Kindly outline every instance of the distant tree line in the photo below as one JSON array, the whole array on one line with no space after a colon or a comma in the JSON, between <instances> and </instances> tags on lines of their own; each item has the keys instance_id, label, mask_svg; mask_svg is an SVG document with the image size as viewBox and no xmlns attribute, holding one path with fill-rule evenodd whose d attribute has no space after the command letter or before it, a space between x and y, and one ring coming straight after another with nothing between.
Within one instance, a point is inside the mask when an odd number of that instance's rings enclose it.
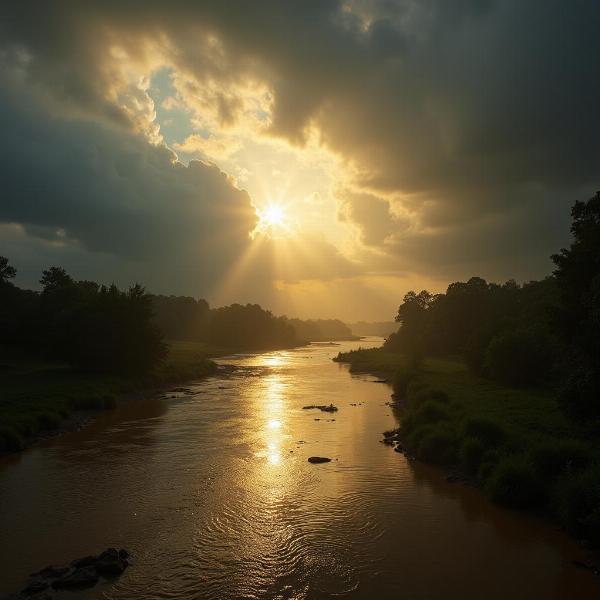
<instances>
[{"instance_id":1,"label":"distant tree line","mask_svg":"<svg viewBox=\"0 0 600 600\"><path fill-rule=\"evenodd\" d=\"M511 280L503 284L489 283L476 276L465 282L452 283L443 294L432 294L426 290L406 293L396 317L401 329L387 338L385 346L388 350L404 352L417 367L425 355L461 355L475 373L512 385L524 385L549 382L560 384L562 404L567 412L580 418L600 417L600 192L586 202L577 202L572 209L572 244L552 257L556 267L552 275L542 280L519 285Z\"/></svg>"},{"instance_id":2,"label":"distant tree line","mask_svg":"<svg viewBox=\"0 0 600 600\"><path fill-rule=\"evenodd\" d=\"M287 320L293 328L297 338L301 340L314 342L318 341L349 340L357 339L349 327L341 321L336 319L301 320L296 318Z\"/></svg>"},{"instance_id":3,"label":"distant tree line","mask_svg":"<svg viewBox=\"0 0 600 600\"><path fill-rule=\"evenodd\" d=\"M159 330L152 322L152 305L149 295L137 284L123 292L114 285L106 286L90 281L75 281L62 268L52 267L44 271L41 278L42 292L19 289L10 281L17 273L5 257L0 257L0 338L4 346L62 361L82 370L127 375L146 372L158 364L167 352Z\"/></svg>"},{"instance_id":4,"label":"distant tree line","mask_svg":"<svg viewBox=\"0 0 600 600\"><path fill-rule=\"evenodd\" d=\"M290 347L311 341L353 338L350 329L339 320L321 320L305 321L276 316L256 304L236 304L211 310L206 300L180 296L150 295L137 284L122 292L114 285L106 286L90 281L75 281L63 268L53 266L44 271L40 280L42 292L22 289L12 283L17 271L5 257L0 257L0 344L6 349L39 354L54 360L63 361L81 370L120 374L137 374L151 370L161 363L167 352L165 340L186 340L204 342L214 347L235 349L260 350Z\"/></svg>"},{"instance_id":5,"label":"distant tree line","mask_svg":"<svg viewBox=\"0 0 600 600\"><path fill-rule=\"evenodd\" d=\"M191 297L155 295L151 297L154 311L154 321L167 339L202 341L225 347L258 349L289 346L307 342L355 339L350 328L341 321L334 319L301 320L296 318L278 317L256 304L234 305L211 310L207 301L202 299L197 300Z\"/></svg>"}]
</instances>

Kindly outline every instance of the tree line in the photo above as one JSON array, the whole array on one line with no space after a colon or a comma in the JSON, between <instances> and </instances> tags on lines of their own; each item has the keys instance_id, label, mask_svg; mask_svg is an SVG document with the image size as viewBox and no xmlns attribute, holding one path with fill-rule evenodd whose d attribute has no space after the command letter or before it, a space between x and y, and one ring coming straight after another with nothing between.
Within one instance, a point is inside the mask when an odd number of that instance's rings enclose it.
<instances>
[{"instance_id":1,"label":"tree line","mask_svg":"<svg viewBox=\"0 0 600 600\"><path fill-rule=\"evenodd\" d=\"M180 296L150 295L138 283L123 291L115 285L105 286L89 280L76 281L62 268L54 266L42 272L40 292L18 288L12 281L16 275L16 270L5 257L0 257L0 342L6 350L33 353L59 361L63 361L81 370L126 375L133 375L150 371L160 364L167 354L166 340L188 340L202 342L214 347L242 350L264 350L296 346L306 342L333 339L353 339L350 329L339 320L323 320L305 321L276 316L256 304L238 304L212 309L206 300Z\"/></svg>"},{"instance_id":2,"label":"tree line","mask_svg":"<svg viewBox=\"0 0 600 600\"><path fill-rule=\"evenodd\" d=\"M502 284L489 283L478 277L450 284L445 293L433 294L425 290L407 292L395 318L401 326L397 332L389 336L384 344L386 349L405 353L417 368L425 355L451 355L462 356L471 370L478 374L512 385L530 385L550 382L559 386L562 405L568 413L579 418L600 417L600 248L600 192L586 202L577 201L572 209L572 244L551 257L556 267L551 275L540 281L534 281L521 285L512 280Z\"/></svg>"}]
</instances>

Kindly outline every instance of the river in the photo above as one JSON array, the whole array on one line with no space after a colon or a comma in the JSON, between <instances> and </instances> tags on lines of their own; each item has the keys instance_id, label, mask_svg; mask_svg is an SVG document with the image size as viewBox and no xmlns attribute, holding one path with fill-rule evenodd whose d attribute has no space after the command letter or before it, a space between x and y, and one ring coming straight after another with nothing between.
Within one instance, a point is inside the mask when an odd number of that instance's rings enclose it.
<instances>
[{"instance_id":1,"label":"river","mask_svg":"<svg viewBox=\"0 0 600 600\"><path fill-rule=\"evenodd\" d=\"M331 361L338 351L359 347L356 341L332 346L324 345L220 359L220 364L231 366L214 377L186 386L192 393L168 393L168 397L123 402L81 431L52 439L0 462L0 595L21 588L27 575L49 564L63 564L111 546L128 548L134 563L117 582L101 584L85 593L63 593L64 598L146 599L337 598L470 599L599 598L600 580L570 563L582 553L569 538L542 521L492 505L478 490L446 481L443 472L408 460L380 442L384 430L397 426L397 418L389 407L390 388L369 376L350 376L346 366ZM333 403L339 408L335 414L303 409L304 405ZM309 464L306 459L314 454L334 459L328 464ZM361 346L379 345L380 340L362 341Z\"/></svg>"}]
</instances>

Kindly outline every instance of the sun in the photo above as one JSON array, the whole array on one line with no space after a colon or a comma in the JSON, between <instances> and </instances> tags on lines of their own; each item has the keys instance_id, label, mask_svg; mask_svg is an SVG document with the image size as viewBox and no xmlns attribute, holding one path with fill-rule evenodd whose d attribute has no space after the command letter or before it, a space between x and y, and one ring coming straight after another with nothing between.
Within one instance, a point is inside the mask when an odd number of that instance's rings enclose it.
<instances>
[{"instance_id":1,"label":"sun","mask_svg":"<svg viewBox=\"0 0 600 600\"><path fill-rule=\"evenodd\" d=\"M278 238L283 237L290 232L291 228L286 211L285 205L277 203L272 203L263 208L256 208L256 212L258 217L258 221L253 234L262 233L267 235L272 238Z\"/></svg>"},{"instance_id":2,"label":"sun","mask_svg":"<svg viewBox=\"0 0 600 600\"><path fill-rule=\"evenodd\" d=\"M279 205L269 205L265 210L262 216L267 225L272 226L280 226L284 224L285 213L283 207Z\"/></svg>"}]
</instances>

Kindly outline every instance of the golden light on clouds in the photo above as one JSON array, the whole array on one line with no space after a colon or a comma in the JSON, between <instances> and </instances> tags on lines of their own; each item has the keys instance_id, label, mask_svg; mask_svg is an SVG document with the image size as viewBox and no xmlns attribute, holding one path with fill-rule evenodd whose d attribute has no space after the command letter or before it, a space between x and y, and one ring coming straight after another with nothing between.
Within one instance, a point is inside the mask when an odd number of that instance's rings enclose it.
<instances>
[{"instance_id":1,"label":"golden light on clouds","mask_svg":"<svg viewBox=\"0 0 600 600\"><path fill-rule=\"evenodd\" d=\"M281 203L269 203L266 207L262 208L257 207L256 211L258 219L257 225L251 235L253 238L261 234L266 235L273 239L283 238L291 234L293 231L291 220L287 213L287 207Z\"/></svg>"}]
</instances>

